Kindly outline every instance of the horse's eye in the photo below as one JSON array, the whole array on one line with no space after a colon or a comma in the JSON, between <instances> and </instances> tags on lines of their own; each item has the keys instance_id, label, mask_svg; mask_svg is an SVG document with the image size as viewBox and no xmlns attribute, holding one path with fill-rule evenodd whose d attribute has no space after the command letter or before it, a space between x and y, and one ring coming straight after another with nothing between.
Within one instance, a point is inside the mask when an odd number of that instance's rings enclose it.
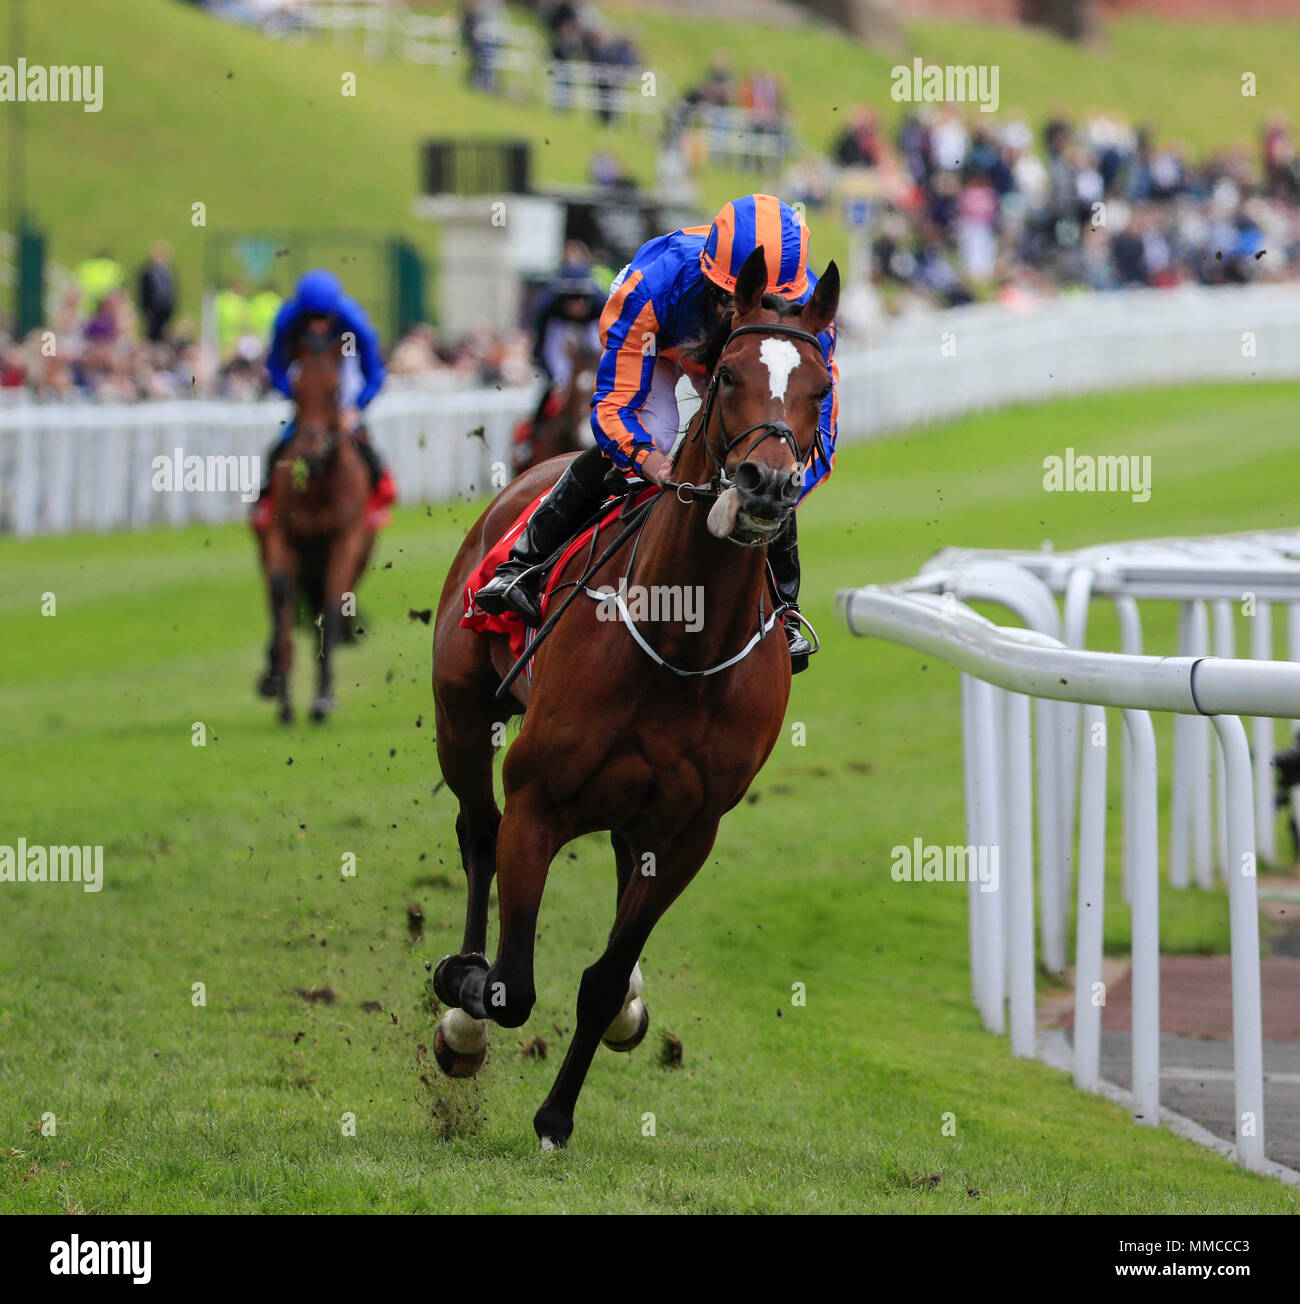
<instances>
[{"instance_id":1,"label":"horse's eye","mask_svg":"<svg viewBox=\"0 0 1300 1304\"><path fill-rule=\"evenodd\" d=\"M730 386L734 385L736 381L735 375L728 366L724 366L719 369L718 375L720 382L725 385Z\"/></svg>"}]
</instances>

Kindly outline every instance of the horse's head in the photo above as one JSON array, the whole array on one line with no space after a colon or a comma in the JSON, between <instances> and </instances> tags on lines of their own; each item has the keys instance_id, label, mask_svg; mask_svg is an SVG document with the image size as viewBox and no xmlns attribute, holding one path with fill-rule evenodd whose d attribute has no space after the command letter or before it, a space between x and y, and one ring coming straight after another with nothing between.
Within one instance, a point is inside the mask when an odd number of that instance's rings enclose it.
<instances>
[{"instance_id":1,"label":"horse's head","mask_svg":"<svg viewBox=\"0 0 1300 1304\"><path fill-rule=\"evenodd\" d=\"M338 447L340 427L340 391L342 348L341 340L328 327L328 323L311 320L299 336L294 353L298 366L293 388L296 411L295 434L295 451L302 457L311 473L319 471L329 460Z\"/></svg>"},{"instance_id":2,"label":"horse's head","mask_svg":"<svg viewBox=\"0 0 1300 1304\"><path fill-rule=\"evenodd\" d=\"M832 382L817 336L833 322L839 298L839 273L832 261L810 298L802 306L766 293L769 269L761 246L746 260L736 280L732 311L698 355L711 369L709 386L696 429L712 464L719 501L709 520L712 533L751 547L765 544L780 529L800 498L806 466L819 446L820 410Z\"/></svg>"}]
</instances>

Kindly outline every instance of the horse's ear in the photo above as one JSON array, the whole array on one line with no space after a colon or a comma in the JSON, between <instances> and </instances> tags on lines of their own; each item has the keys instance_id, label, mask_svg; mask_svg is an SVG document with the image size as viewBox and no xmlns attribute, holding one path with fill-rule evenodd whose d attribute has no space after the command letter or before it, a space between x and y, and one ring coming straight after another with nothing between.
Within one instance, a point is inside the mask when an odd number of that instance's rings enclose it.
<instances>
[{"instance_id":1,"label":"horse's ear","mask_svg":"<svg viewBox=\"0 0 1300 1304\"><path fill-rule=\"evenodd\" d=\"M768 278L767 265L763 247L760 245L747 257L737 277L733 294L736 317L744 317L757 308L767 287Z\"/></svg>"},{"instance_id":2,"label":"horse's ear","mask_svg":"<svg viewBox=\"0 0 1300 1304\"><path fill-rule=\"evenodd\" d=\"M802 320L811 333L818 334L825 330L834 319L838 308L840 289L840 276L836 263L831 260L819 281L812 295L802 309Z\"/></svg>"}]
</instances>

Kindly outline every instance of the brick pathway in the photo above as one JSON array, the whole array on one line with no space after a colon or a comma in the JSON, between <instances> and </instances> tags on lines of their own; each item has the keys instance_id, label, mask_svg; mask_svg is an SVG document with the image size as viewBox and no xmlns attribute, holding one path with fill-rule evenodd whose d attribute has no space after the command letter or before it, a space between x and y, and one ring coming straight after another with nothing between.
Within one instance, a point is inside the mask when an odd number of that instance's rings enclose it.
<instances>
[{"instance_id":1,"label":"brick pathway","mask_svg":"<svg viewBox=\"0 0 1300 1304\"><path fill-rule=\"evenodd\" d=\"M1161 1103L1228 1141L1235 1140L1230 963L1229 956L1162 956L1160 969ZM1261 961L1265 1086L1265 1145L1267 1157L1300 1172L1300 921L1293 904L1285 921L1265 906L1274 927L1264 927L1272 953ZM1108 1080L1131 1089L1131 982L1128 968L1107 964L1108 999L1102 1015L1101 1073ZM1040 1009L1040 1022L1072 1030L1072 1008L1061 1000Z\"/></svg>"}]
</instances>

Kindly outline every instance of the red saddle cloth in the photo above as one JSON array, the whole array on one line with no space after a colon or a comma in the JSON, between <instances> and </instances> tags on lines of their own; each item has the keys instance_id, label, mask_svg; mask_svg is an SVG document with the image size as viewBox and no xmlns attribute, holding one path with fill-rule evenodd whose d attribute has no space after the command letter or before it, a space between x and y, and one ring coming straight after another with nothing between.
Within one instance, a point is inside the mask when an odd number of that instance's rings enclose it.
<instances>
[{"instance_id":1,"label":"red saddle cloth","mask_svg":"<svg viewBox=\"0 0 1300 1304\"><path fill-rule=\"evenodd\" d=\"M517 660L526 650L532 630L513 612L493 616L477 607L475 597L477 591L491 579L499 566L508 556L511 548L538 505L546 495L542 494L532 501L512 526L492 547L471 575L464 588L461 626L484 633L502 633L508 635L511 653ZM541 600L544 615L556 580L575 553L589 545L593 532L612 520L622 508L625 500L619 499L599 515L593 524L585 528L567 545L547 577ZM656 490L647 488L634 501L638 504Z\"/></svg>"}]
</instances>

